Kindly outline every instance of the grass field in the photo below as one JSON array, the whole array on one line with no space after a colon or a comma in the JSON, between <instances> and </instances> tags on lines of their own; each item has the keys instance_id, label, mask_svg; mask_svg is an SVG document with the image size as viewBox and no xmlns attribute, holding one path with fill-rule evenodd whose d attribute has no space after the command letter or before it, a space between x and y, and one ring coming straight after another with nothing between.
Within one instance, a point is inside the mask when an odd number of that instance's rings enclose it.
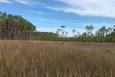
<instances>
[{"instance_id":1,"label":"grass field","mask_svg":"<svg viewBox=\"0 0 115 77\"><path fill-rule=\"evenodd\" d=\"M50 41L0 41L0 77L115 77L115 44L113 43L91 43L73 42L69 42L59 41L61 42L55 41L56 42Z\"/></svg>"}]
</instances>

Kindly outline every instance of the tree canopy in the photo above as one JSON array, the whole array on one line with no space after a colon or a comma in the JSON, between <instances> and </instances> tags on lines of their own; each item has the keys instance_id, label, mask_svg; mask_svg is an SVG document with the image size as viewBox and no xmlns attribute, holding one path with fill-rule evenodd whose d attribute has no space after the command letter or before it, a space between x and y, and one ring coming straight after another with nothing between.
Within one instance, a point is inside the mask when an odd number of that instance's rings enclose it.
<instances>
[{"instance_id":1,"label":"tree canopy","mask_svg":"<svg viewBox=\"0 0 115 77\"><path fill-rule=\"evenodd\" d=\"M30 39L31 35L31 31L32 32L36 31L36 27L30 22L22 17L23 16L17 15L15 15L3 13L0 12L0 38L3 39Z\"/></svg>"}]
</instances>

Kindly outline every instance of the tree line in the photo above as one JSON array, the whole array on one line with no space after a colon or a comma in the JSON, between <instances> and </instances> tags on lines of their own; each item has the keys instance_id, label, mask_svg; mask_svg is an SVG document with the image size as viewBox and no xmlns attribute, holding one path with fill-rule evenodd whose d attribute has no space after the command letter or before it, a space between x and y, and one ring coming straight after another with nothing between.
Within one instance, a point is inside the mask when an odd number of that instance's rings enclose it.
<instances>
[{"instance_id":1,"label":"tree line","mask_svg":"<svg viewBox=\"0 0 115 77\"><path fill-rule=\"evenodd\" d=\"M95 29L93 25L87 25L89 26L85 26L85 28L86 32L82 33L78 32L74 29L71 30L73 34L73 36L72 37L68 37L68 33L70 32L65 31L66 26L60 26L60 28L56 30L58 31L56 32L58 36L59 37L63 39L64 40L68 40L75 41L73 40L78 41L89 42L87 41L92 42L115 42L115 24L113 27L109 27L103 26L95 32L93 30Z\"/></svg>"},{"instance_id":2,"label":"tree line","mask_svg":"<svg viewBox=\"0 0 115 77\"><path fill-rule=\"evenodd\" d=\"M24 40L29 39L31 39L31 32L32 32L36 31L36 27L31 23L27 20L22 17L23 16L17 15L8 14L0 12L0 39L11 40L9 39L13 40L26 39Z\"/></svg>"},{"instance_id":3,"label":"tree line","mask_svg":"<svg viewBox=\"0 0 115 77\"><path fill-rule=\"evenodd\" d=\"M101 28L96 31L94 31L95 29L93 25L91 25L85 26L85 30L86 30L85 32L81 33L77 31L75 30L77 29L72 29L70 34L72 35L70 37L69 32L71 31L66 31L66 26L62 25L59 29L57 29L56 33L50 32L36 32L32 33L32 36L34 40L47 40L62 41L73 41L88 42L115 42L115 26L111 27L102 26Z\"/></svg>"},{"instance_id":4,"label":"tree line","mask_svg":"<svg viewBox=\"0 0 115 77\"><path fill-rule=\"evenodd\" d=\"M66 28L67 27L63 25L58 29L57 29L56 33L50 32L40 32L36 31L36 26L34 25L30 22L21 16L19 15L14 15L0 12L0 39L7 40L30 40L28 39L35 40L52 40L63 41L61 40L66 41L79 41L88 42L86 41L93 42L115 42L115 25L112 27L108 27L104 26L99 29L95 32L94 31L95 29L93 25L89 25L85 27L86 32L82 33L81 33L77 31L75 30L77 29L72 29L71 32L72 37L68 36L69 32L65 30Z\"/></svg>"}]
</instances>

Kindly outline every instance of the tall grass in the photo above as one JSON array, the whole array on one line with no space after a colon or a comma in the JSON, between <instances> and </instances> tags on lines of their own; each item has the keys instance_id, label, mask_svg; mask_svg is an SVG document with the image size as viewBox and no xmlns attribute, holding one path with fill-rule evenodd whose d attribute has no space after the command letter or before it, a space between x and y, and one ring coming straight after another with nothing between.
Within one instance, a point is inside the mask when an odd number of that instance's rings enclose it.
<instances>
[{"instance_id":1,"label":"tall grass","mask_svg":"<svg viewBox=\"0 0 115 77\"><path fill-rule=\"evenodd\" d=\"M60 44L62 43L49 43L45 44L41 43L24 41L0 41L0 77L115 77L115 56L114 52L115 46L114 44L95 44L87 45L83 43L82 44L72 43Z\"/></svg>"}]
</instances>

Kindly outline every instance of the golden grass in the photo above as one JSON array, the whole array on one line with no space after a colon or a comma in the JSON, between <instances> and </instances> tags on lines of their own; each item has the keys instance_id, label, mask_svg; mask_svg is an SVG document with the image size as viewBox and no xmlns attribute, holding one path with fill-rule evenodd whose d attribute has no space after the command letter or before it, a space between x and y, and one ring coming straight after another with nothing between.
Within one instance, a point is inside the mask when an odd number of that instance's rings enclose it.
<instances>
[{"instance_id":1,"label":"golden grass","mask_svg":"<svg viewBox=\"0 0 115 77\"><path fill-rule=\"evenodd\" d=\"M88 43L66 42L61 42L35 41L0 41L0 77L115 77L115 44L109 43L94 43L86 44Z\"/></svg>"}]
</instances>

